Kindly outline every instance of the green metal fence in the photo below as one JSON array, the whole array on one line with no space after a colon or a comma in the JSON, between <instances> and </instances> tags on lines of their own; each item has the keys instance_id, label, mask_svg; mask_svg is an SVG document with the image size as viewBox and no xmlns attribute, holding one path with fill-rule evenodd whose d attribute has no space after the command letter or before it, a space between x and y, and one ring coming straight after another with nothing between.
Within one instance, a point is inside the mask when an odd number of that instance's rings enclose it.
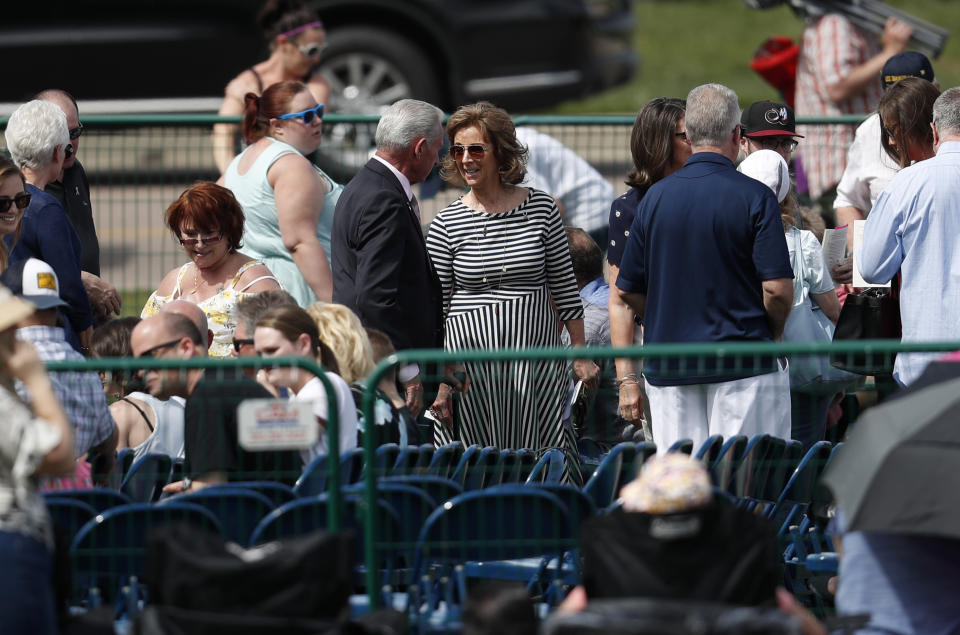
<instances>
[{"instance_id":1,"label":"green metal fence","mask_svg":"<svg viewBox=\"0 0 960 635\"><path fill-rule=\"evenodd\" d=\"M122 291L127 301L124 314L139 314L147 295L156 288L165 273L185 261L183 251L162 223L163 212L189 184L202 180L215 180L220 176L213 157L212 126L219 122L237 123L240 118L209 115L84 115L84 134L79 140L78 156L91 181L91 200L101 248L102 277ZM624 179L630 165L629 137L634 115L585 116L539 116L525 115L514 118L518 125L531 127L552 136L583 158L609 182L617 195L627 190ZM377 116L342 115L330 114L325 119L324 143L313 159L335 179L345 183L371 155ZM444 187L431 197L419 197L425 226L437 212L461 194L460 190ZM863 116L854 115L839 118L799 119L811 123L857 123ZM609 208L595 211L605 219ZM0 120L0 128L6 128L6 118ZM0 137L0 149L6 144Z\"/></svg>"}]
</instances>

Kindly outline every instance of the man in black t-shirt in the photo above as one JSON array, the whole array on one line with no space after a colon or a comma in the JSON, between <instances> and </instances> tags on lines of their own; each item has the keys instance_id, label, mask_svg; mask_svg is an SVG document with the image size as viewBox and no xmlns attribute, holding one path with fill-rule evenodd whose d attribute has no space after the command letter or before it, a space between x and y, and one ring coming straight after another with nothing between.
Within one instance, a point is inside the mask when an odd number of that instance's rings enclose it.
<instances>
[{"instance_id":1,"label":"man in black t-shirt","mask_svg":"<svg viewBox=\"0 0 960 635\"><path fill-rule=\"evenodd\" d=\"M83 127L80 122L77 104L72 95L60 89L47 89L36 95L35 98L52 103L60 108L66 115L69 129L71 151L64 162L64 169L60 180L49 182L44 191L54 196L62 205L81 242L81 257L82 281L89 297L98 323L119 312L121 303L119 294L114 287L100 278L100 248L93 217L88 180L83 167L77 158Z\"/></svg>"},{"instance_id":2,"label":"man in black t-shirt","mask_svg":"<svg viewBox=\"0 0 960 635\"><path fill-rule=\"evenodd\" d=\"M145 371L144 378L148 392L157 398L186 397L184 434L185 446L185 472L188 478L181 482L168 484L164 491L177 493L213 484L243 480L273 480L292 484L302 471L302 462L297 451L246 452L239 447L237 427L237 408L243 400L272 397L265 389L238 370L167 369ZM134 356L171 359L188 359L207 356L204 340L196 326L180 314L162 313L139 322L131 334L131 344Z\"/></svg>"}]
</instances>

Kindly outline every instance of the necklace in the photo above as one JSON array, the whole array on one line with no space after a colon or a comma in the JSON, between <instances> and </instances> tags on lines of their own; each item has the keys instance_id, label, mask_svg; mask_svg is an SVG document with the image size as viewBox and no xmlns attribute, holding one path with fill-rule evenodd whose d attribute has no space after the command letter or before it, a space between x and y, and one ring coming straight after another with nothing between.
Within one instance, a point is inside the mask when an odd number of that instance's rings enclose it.
<instances>
[{"instance_id":1,"label":"necklace","mask_svg":"<svg viewBox=\"0 0 960 635\"><path fill-rule=\"evenodd\" d=\"M193 294L199 296L199 268L194 264L195 269L194 280L194 287ZM224 286L222 282L221 282L217 289L216 293L218 294L224 291Z\"/></svg>"}]
</instances>

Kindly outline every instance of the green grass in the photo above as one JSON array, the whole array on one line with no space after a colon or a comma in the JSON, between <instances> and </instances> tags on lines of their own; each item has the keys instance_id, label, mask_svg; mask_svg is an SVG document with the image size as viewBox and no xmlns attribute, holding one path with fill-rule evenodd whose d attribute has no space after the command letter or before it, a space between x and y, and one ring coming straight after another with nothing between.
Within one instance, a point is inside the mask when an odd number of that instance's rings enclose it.
<instances>
[{"instance_id":1,"label":"green grass","mask_svg":"<svg viewBox=\"0 0 960 635\"><path fill-rule=\"evenodd\" d=\"M709 82L726 84L737 92L742 106L765 98L778 98L774 90L747 66L756 49L767 37L781 33L798 41L804 24L785 6L763 11L750 10L739 0L633 0L636 21L635 42L640 61L635 77L627 84L579 101L564 103L546 112L553 114L635 113L649 99L659 96L685 97L691 88ZM942 89L960 85L960 0L886 0L887 4L950 30L952 35L939 59L932 61Z\"/></svg>"}]
</instances>

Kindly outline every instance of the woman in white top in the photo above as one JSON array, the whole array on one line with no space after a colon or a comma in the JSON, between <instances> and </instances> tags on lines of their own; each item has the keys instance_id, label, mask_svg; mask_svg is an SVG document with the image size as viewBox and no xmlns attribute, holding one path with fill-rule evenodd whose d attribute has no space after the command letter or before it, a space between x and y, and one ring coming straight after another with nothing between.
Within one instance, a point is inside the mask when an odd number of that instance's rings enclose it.
<instances>
[{"instance_id":1,"label":"woman in white top","mask_svg":"<svg viewBox=\"0 0 960 635\"><path fill-rule=\"evenodd\" d=\"M34 312L33 305L12 295L6 287L0 286L0 409L3 413L3 422L0 426L0 560L4 568L0 582L0 629L5 633L53 634L57 632L52 576L53 568L53 539L50 518L38 489L38 477L43 474L56 475L72 473L75 469L73 429L53 390L42 361L30 343L17 340L15 334L17 323ZM32 410L17 397L14 380L22 381L32 396Z\"/></svg>"},{"instance_id":2,"label":"woman in white top","mask_svg":"<svg viewBox=\"0 0 960 635\"><path fill-rule=\"evenodd\" d=\"M257 320L254 336L254 344L257 354L265 358L278 357L305 357L315 360L326 369L336 368L336 361L331 351L320 339L318 329L312 317L303 309L293 306L281 306L269 310ZM318 455L326 453L329 447L327 438L328 400L327 392L321 380L312 373L301 368L275 367L267 370L267 378L273 385L288 387L293 393L292 399L311 402L320 430L319 442L311 449L301 453L305 465ZM358 430L355 406L349 386L338 374L329 370L324 374L335 390L339 428L339 453L357 447Z\"/></svg>"},{"instance_id":3,"label":"woman in white top","mask_svg":"<svg viewBox=\"0 0 960 635\"><path fill-rule=\"evenodd\" d=\"M246 111L243 127L244 138L251 145L230 163L220 182L232 191L243 208L246 218L242 243L248 252L265 263L303 308L318 300L330 301L332 297L332 276L330 266L330 236L336 203L343 188L305 158L320 146L324 105L318 103L304 84L299 82L282 82L269 87L260 97L250 92L246 97Z\"/></svg>"}]
</instances>

